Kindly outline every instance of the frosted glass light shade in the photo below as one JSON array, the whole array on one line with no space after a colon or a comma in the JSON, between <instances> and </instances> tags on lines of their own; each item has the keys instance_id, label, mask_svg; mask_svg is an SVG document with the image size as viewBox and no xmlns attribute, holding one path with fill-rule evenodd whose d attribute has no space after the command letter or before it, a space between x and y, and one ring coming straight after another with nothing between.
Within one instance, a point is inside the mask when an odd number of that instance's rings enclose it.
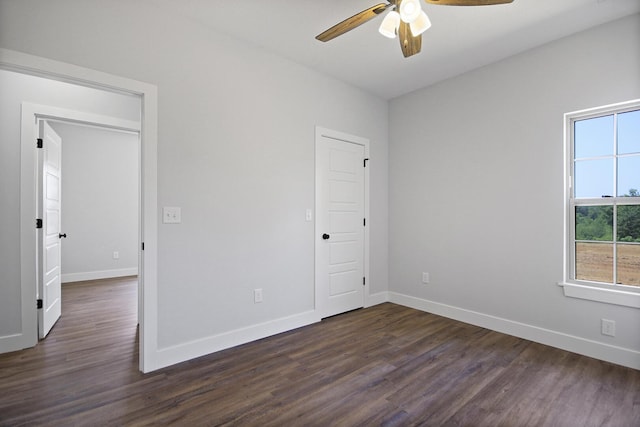
<instances>
[{"instance_id":1,"label":"frosted glass light shade","mask_svg":"<svg viewBox=\"0 0 640 427\"><path fill-rule=\"evenodd\" d=\"M421 34L431 27L431 24L430 20L424 11L421 11L420 15L414 21L410 23L410 28L413 36L417 36Z\"/></svg>"},{"instance_id":2,"label":"frosted glass light shade","mask_svg":"<svg viewBox=\"0 0 640 427\"><path fill-rule=\"evenodd\" d=\"M385 17L382 22L379 28L379 32L384 36L390 38L395 38L397 33L398 28L400 23L400 15L395 11L390 11Z\"/></svg>"},{"instance_id":3,"label":"frosted glass light shade","mask_svg":"<svg viewBox=\"0 0 640 427\"><path fill-rule=\"evenodd\" d=\"M399 9L400 16L402 20L407 23L411 23L419 17L422 10L420 4L419 0L402 0Z\"/></svg>"}]
</instances>

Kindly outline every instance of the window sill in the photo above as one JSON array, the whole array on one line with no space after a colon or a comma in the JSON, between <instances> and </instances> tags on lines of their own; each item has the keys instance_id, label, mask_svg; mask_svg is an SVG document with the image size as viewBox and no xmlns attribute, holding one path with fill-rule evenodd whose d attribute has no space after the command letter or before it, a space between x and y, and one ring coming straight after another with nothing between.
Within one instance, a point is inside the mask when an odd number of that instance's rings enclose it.
<instances>
[{"instance_id":1,"label":"window sill","mask_svg":"<svg viewBox=\"0 0 640 427\"><path fill-rule=\"evenodd\" d=\"M607 289L591 286L582 285L571 283L561 282L557 284L562 287L563 287L564 295L568 297L576 298L612 304L635 308L640 308L640 293L633 292L615 289Z\"/></svg>"}]
</instances>

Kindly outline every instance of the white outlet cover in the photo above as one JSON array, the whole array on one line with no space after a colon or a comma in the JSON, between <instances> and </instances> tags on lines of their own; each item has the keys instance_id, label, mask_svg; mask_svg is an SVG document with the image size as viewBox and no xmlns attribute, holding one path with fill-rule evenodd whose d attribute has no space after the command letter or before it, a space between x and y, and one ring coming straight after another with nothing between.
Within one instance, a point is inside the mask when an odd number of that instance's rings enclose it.
<instances>
[{"instance_id":1,"label":"white outlet cover","mask_svg":"<svg viewBox=\"0 0 640 427\"><path fill-rule=\"evenodd\" d=\"M163 223L168 224L176 224L181 223L181 207L163 207Z\"/></svg>"},{"instance_id":2,"label":"white outlet cover","mask_svg":"<svg viewBox=\"0 0 640 427\"><path fill-rule=\"evenodd\" d=\"M611 336L615 337L616 333L615 327L616 325L615 321L606 319L601 319L601 333L604 335Z\"/></svg>"}]
</instances>

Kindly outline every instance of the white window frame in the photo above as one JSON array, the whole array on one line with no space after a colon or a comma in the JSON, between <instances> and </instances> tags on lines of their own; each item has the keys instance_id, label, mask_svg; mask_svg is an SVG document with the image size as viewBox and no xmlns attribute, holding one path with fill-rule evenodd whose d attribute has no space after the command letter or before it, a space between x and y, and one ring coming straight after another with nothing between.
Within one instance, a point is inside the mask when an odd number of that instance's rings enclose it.
<instances>
[{"instance_id":1,"label":"white window frame","mask_svg":"<svg viewBox=\"0 0 640 427\"><path fill-rule=\"evenodd\" d=\"M640 109L640 99L583 110L568 113L564 114L564 158L565 162L564 185L565 196L564 213L564 262L563 281L557 284L563 287L565 296L636 308L640 308L640 287L615 284L606 284L575 279L575 206L601 204L601 199L580 199L580 203L574 203L573 192L573 172L574 166L573 143L574 122L582 120ZM616 192L609 202L615 206L618 198ZM640 204L640 201L635 201L631 204Z\"/></svg>"}]
</instances>

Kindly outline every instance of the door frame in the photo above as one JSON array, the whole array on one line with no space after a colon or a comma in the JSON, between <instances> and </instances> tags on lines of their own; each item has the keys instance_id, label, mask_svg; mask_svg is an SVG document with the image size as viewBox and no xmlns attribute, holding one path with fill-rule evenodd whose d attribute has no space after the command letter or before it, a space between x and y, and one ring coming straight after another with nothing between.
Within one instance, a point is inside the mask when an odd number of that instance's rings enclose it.
<instances>
[{"instance_id":1,"label":"door frame","mask_svg":"<svg viewBox=\"0 0 640 427\"><path fill-rule=\"evenodd\" d=\"M32 142L39 132L38 126L40 121L47 123L65 123L80 126L84 126L113 131L118 131L137 134L138 138L137 147L140 158L141 147L140 140L141 122L122 119L50 106L23 102L21 121L22 130L21 135L21 146L23 150L34 151ZM138 164L138 189L139 193L138 208L138 248L143 240L140 232L142 224L141 209L141 170ZM138 323L141 323L142 308L140 302L142 285L138 284ZM41 166L38 160L38 153L36 153L36 162L37 168L36 177L39 182L42 178ZM36 184L36 206L41 201L43 196L41 187ZM22 153L26 155L21 157L22 166L29 167L25 163L28 157L27 153ZM33 123L35 127L34 137L27 130ZM36 279L38 291L42 286L39 275ZM21 185L21 196L23 191L28 193L29 189ZM38 323L38 338L43 334ZM138 255L138 265L140 262L140 249Z\"/></svg>"},{"instance_id":2,"label":"door frame","mask_svg":"<svg viewBox=\"0 0 640 427\"><path fill-rule=\"evenodd\" d=\"M140 148L140 175L139 278L139 369L145 373L157 368L157 258L158 226L157 183L157 86L57 61L0 48L0 68L6 70L111 92L141 97ZM37 343L36 282L36 234L35 221L37 217L36 204L36 167L35 138L34 111L26 111L23 103L21 134L20 211L21 313L22 337L14 337L33 346ZM97 115L75 112L80 114L80 121L90 122L106 117ZM50 107L53 115L64 113L55 107ZM25 125L25 114L30 118Z\"/></svg>"},{"instance_id":3,"label":"door frame","mask_svg":"<svg viewBox=\"0 0 640 427\"><path fill-rule=\"evenodd\" d=\"M363 296L363 307L368 307L368 302L370 294L370 220L370 146L370 141L365 138L334 130L319 126L315 126L315 209L314 232L314 248L315 252L314 269L315 310L320 319L325 311L323 306L324 302L321 298L322 294L319 285L321 282L319 265L320 261L319 256L321 252L321 246L324 241L321 237L322 230L318 222L319 214L323 208L320 202L320 198L318 170L320 142L323 137L354 144L360 145L364 147L364 155L367 160L364 170L364 216L366 220L366 225L364 229L363 244L364 248L363 269L365 280Z\"/></svg>"}]
</instances>

